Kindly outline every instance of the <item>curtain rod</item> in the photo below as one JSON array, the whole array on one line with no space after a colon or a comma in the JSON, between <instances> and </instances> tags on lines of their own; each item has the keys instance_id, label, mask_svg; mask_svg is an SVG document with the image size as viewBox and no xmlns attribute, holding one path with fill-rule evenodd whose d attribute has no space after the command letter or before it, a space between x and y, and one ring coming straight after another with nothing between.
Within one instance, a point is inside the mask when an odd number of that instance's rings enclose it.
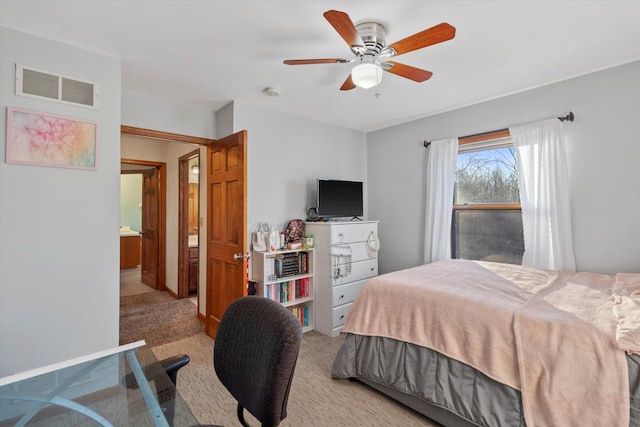
<instances>
[{"instance_id":1,"label":"curtain rod","mask_svg":"<svg viewBox=\"0 0 640 427\"><path fill-rule=\"evenodd\" d=\"M495 133L504 131L508 131L508 128L504 128L506 129L503 129L492 131L475 134L469 135L464 136L459 138L460 139L475 137L491 133ZM575 117L574 113L570 111L566 116L560 117L556 118L562 122L566 121L573 122ZM428 148L431 143L431 141L426 141L425 139L424 144L424 148Z\"/></svg>"}]
</instances>

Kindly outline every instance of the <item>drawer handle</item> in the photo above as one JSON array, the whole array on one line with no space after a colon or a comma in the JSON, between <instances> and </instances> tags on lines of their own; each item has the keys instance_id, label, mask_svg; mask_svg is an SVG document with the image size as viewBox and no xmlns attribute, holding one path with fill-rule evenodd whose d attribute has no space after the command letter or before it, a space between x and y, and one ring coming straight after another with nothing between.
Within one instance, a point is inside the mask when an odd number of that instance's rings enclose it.
<instances>
[{"instance_id":1,"label":"drawer handle","mask_svg":"<svg viewBox=\"0 0 640 427\"><path fill-rule=\"evenodd\" d=\"M342 315L341 314L340 319L343 319L344 317L344 315Z\"/></svg>"},{"instance_id":2,"label":"drawer handle","mask_svg":"<svg viewBox=\"0 0 640 427\"><path fill-rule=\"evenodd\" d=\"M340 298L338 299L343 299L344 297L344 295L342 295L338 297Z\"/></svg>"}]
</instances>

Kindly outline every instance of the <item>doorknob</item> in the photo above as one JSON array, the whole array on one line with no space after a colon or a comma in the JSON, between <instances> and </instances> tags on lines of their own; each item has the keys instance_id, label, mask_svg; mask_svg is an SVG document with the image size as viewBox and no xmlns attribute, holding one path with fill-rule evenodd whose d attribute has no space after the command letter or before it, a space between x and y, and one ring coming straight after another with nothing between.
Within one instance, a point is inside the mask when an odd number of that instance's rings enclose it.
<instances>
[{"instance_id":1,"label":"doorknob","mask_svg":"<svg viewBox=\"0 0 640 427\"><path fill-rule=\"evenodd\" d=\"M249 258L250 254L248 252L247 254L237 253L238 254L234 254L233 257L234 260L245 260Z\"/></svg>"}]
</instances>

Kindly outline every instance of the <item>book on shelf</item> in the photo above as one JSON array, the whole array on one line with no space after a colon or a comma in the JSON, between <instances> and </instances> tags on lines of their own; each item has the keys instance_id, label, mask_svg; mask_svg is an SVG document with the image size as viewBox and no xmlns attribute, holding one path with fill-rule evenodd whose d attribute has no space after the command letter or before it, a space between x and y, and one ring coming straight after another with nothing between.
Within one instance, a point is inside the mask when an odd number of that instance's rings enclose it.
<instances>
[{"instance_id":1,"label":"book on shelf","mask_svg":"<svg viewBox=\"0 0 640 427\"><path fill-rule=\"evenodd\" d=\"M265 297L281 303L285 303L294 301L298 299L307 298L311 296L311 285L309 277L287 281L269 284L265 285Z\"/></svg>"},{"instance_id":2,"label":"book on shelf","mask_svg":"<svg viewBox=\"0 0 640 427\"><path fill-rule=\"evenodd\" d=\"M302 307L296 307L290 308L290 310L299 321L302 327L306 327L310 326L309 323L309 308L308 306L304 306Z\"/></svg>"},{"instance_id":3,"label":"book on shelf","mask_svg":"<svg viewBox=\"0 0 640 427\"><path fill-rule=\"evenodd\" d=\"M281 254L278 254L265 261L265 275L271 280L275 278L280 278L306 274L308 274L309 270L308 261L309 253L304 251L298 252L289 252Z\"/></svg>"},{"instance_id":4,"label":"book on shelf","mask_svg":"<svg viewBox=\"0 0 640 427\"><path fill-rule=\"evenodd\" d=\"M308 272L308 253L306 252L299 252L298 257L298 269L301 274L307 274Z\"/></svg>"}]
</instances>

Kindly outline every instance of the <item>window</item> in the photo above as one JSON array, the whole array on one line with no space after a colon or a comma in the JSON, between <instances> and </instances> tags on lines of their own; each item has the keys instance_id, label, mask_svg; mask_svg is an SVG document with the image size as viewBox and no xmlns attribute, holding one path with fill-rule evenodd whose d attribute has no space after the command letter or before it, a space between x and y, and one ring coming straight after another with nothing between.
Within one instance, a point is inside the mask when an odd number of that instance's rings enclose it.
<instances>
[{"instance_id":1,"label":"window","mask_svg":"<svg viewBox=\"0 0 640 427\"><path fill-rule=\"evenodd\" d=\"M507 130L481 136L460 139L457 162L451 235L453 258L493 261L520 264L524 250L521 207L519 199L518 180L514 149Z\"/></svg>"}]
</instances>

